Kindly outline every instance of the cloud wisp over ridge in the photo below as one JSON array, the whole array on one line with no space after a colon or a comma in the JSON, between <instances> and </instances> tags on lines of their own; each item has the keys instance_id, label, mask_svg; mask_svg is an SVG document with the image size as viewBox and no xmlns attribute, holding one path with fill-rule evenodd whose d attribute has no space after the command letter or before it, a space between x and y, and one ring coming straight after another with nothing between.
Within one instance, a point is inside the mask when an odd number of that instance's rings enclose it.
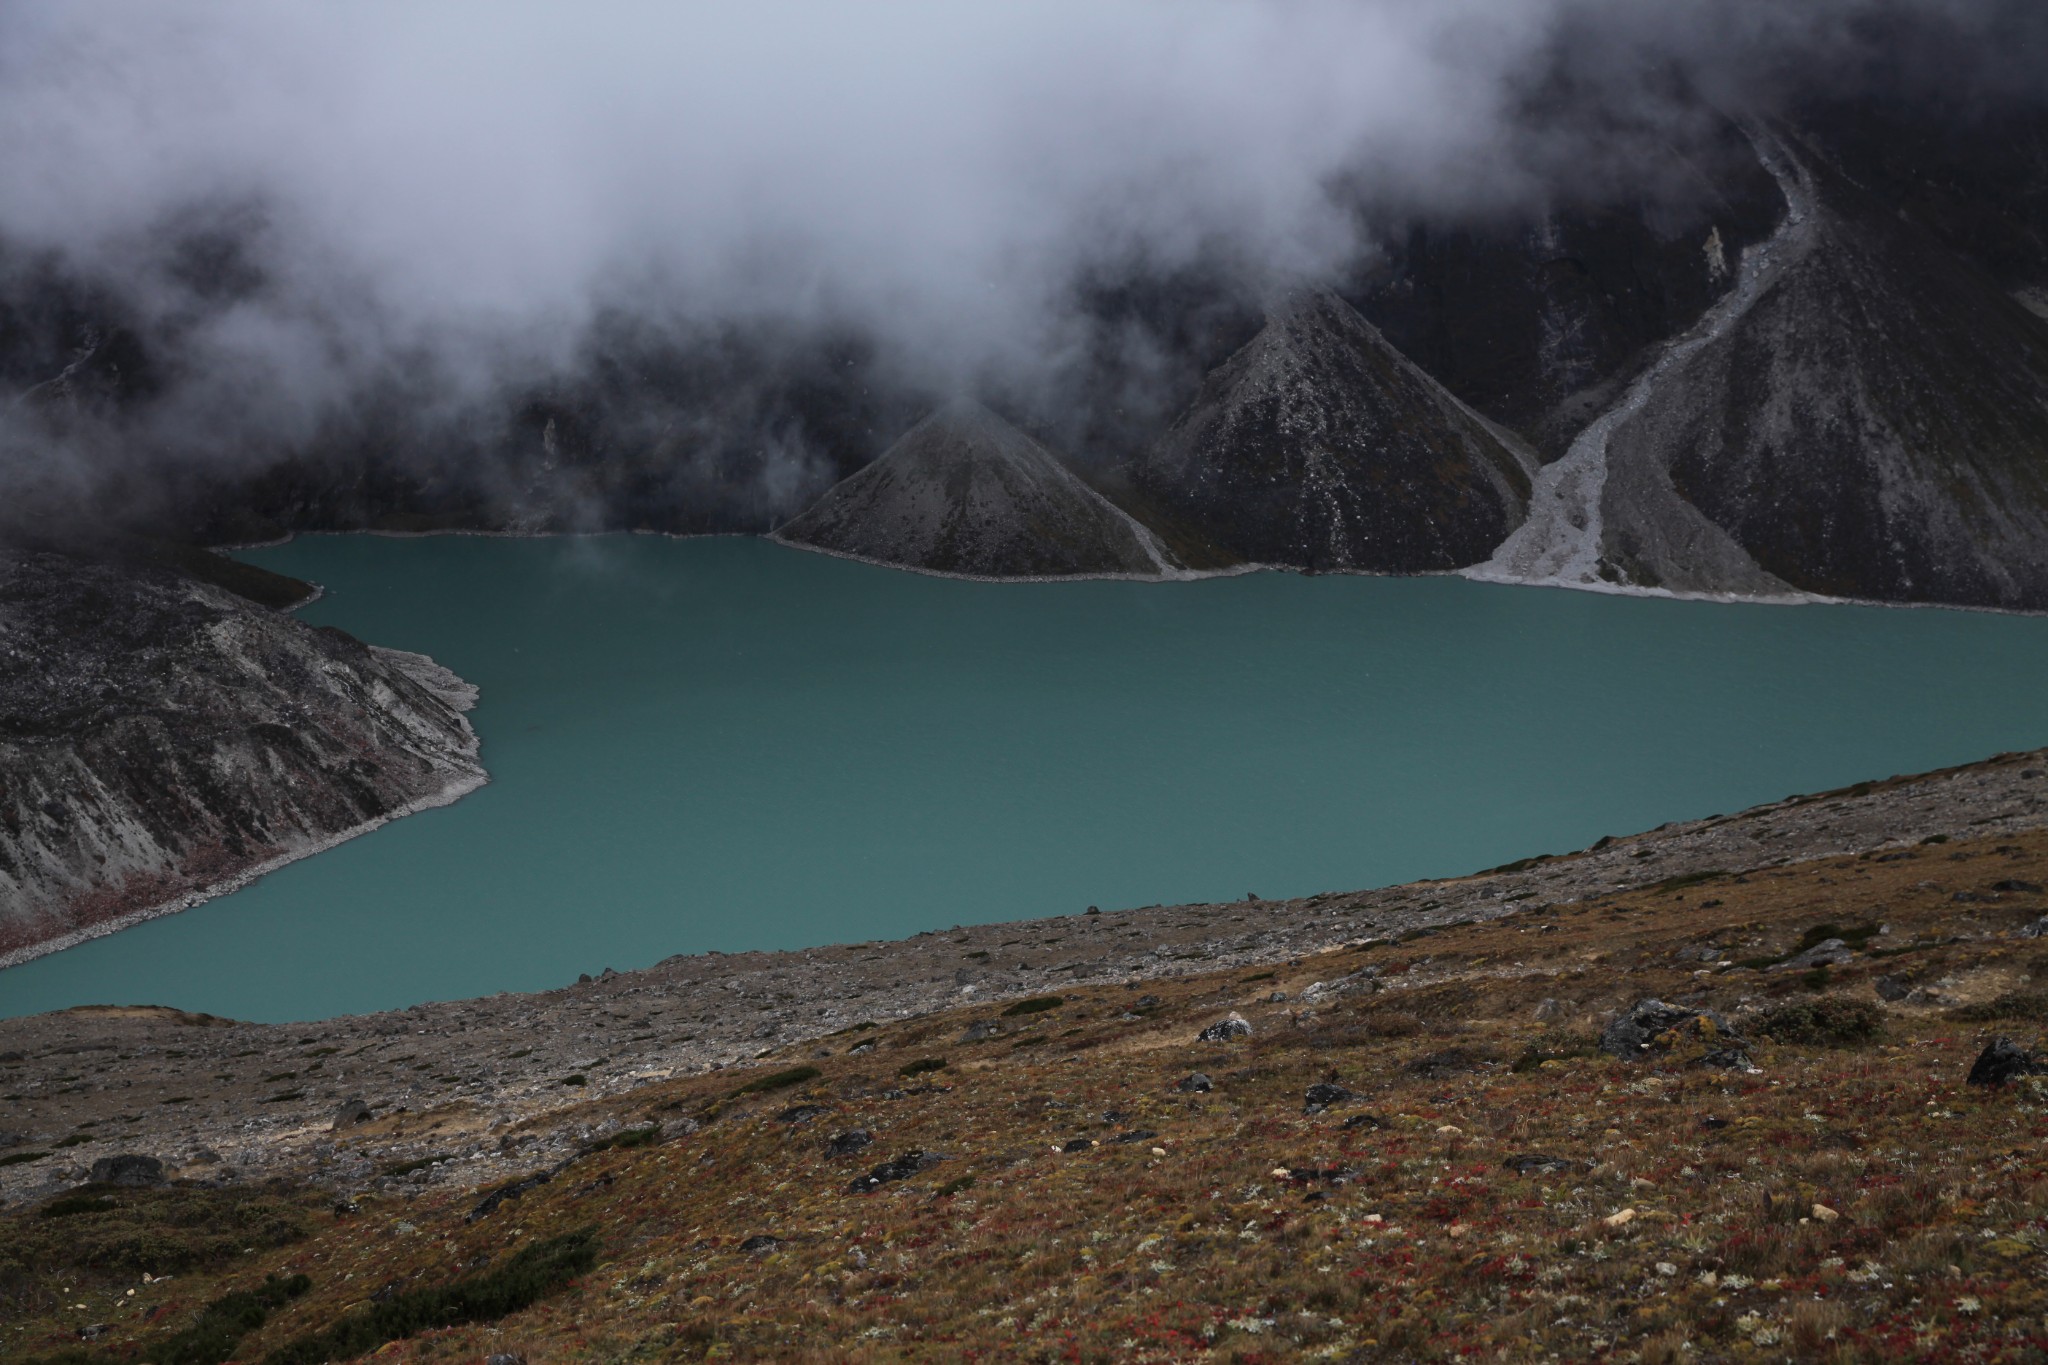
<instances>
[{"instance_id":1,"label":"cloud wisp over ridge","mask_svg":"<svg viewBox=\"0 0 2048 1365\"><path fill-rule=\"evenodd\" d=\"M448 412L577 369L600 320L625 315L669 330L726 326L862 336L882 367L932 389L1045 381L1075 349L1075 282L1126 268L1220 271L1247 295L1333 274L1372 248L1361 213L1459 218L1521 212L1568 195L1654 191L1658 140L1684 137L1701 104L1670 98L1680 87L1728 108L1774 98L1786 77L1941 82L1883 45L1888 23L1932 25L1985 58L1969 79L1995 88L2039 79L1996 67L2000 44L1975 40L2011 19L2012 5L1948 0L1825 0L1793 8L1764 0L1337 0L846 4L446 3L281 6L237 0L202 6L105 0L92 6L22 3L0 15L0 245L14 271L51 264L109 294L160 356L143 444L171 459L260 460L305 440L335 411L381 385ZM1617 118L1595 124L1544 119L1544 91L1563 81L1595 92ZM62 434L24 430L18 404L7 435L13 467L61 463Z\"/></svg>"}]
</instances>

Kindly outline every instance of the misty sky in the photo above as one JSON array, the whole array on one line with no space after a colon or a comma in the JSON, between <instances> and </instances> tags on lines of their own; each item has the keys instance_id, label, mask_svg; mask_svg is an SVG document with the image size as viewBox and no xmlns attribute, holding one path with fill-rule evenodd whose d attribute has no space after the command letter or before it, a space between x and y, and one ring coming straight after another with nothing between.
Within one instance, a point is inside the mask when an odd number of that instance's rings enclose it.
<instances>
[{"instance_id":1,"label":"misty sky","mask_svg":"<svg viewBox=\"0 0 2048 1365\"><path fill-rule=\"evenodd\" d=\"M1528 121L1530 92L1566 68L1656 123L1670 115L1645 93L1676 66L1710 100L1736 106L1788 69L1809 81L1851 60L1850 21L1884 7L1944 15L1965 32L2000 6L1943 0L1269 0L1265 3L1094 0L556 4L485 0L325 3L17 0L0 13L0 243L58 252L82 274L114 281L145 321L175 320L196 372L233 370L240 390L312 411L402 354L433 354L452 383L491 384L569 364L593 312L609 305L686 317L849 322L933 374L1024 367L1058 347L1076 271L1102 262L1229 260L1254 290L1325 274L1363 251L1355 202L1442 215L1541 205L1568 177L1617 185L1656 174L1641 145L1562 144ZM169 247L208 230L235 240L262 283L227 304L200 299Z\"/></svg>"}]
</instances>

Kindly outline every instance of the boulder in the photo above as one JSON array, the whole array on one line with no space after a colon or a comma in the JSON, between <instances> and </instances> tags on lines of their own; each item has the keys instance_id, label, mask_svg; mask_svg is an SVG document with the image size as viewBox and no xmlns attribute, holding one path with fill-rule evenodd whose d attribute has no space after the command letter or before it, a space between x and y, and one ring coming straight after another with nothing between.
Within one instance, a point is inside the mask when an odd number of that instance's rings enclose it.
<instances>
[{"instance_id":1,"label":"boulder","mask_svg":"<svg viewBox=\"0 0 2048 1365\"><path fill-rule=\"evenodd\" d=\"M783 1239L769 1234L758 1234L747 1238L740 1243L740 1250L749 1254L764 1255L772 1253L783 1245Z\"/></svg>"},{"instance_id":2,"label":"boulder","mask_svg":"<svg viewBox=\"0 0 2048 1365\"><path fill-rule=\"evenodd\" d=\"M1555 1175L1575 1171L1582 1168L1583 1163L1572 1160L1539 1153L1525 1153L1508 1157L1503 1163L1504 1167L1521 1176Z\"/></svg>"},{"instance_id":3,"label":"boulder","mask_svg":"<svg viewBox=\"0 0 2048 1365\"><path fill-rule=\"evenodd\" d=\"M1331 1106L1349 1101L1357 1097L1353 1092L1340 1085L1329 1083L1318 1083L1308 1087L1305 1093L1305 1113L1310 1115L1322 1113Z\"/></svg>"},{"instance_id":4,"label":"boulder","mask_svg":"<svg viewBox=\"0 0 2048 1365\"><path fill-rule=\"evenodd\" d=\"M1184 1093L1206 1093L1213 1090L1213 1081L1206 1073L1194 1072L1176 1084L1176 1089Z\"/></svg>"},{"instance_id":5,"label":"boulder","mask_svg":"<svg viewBox=\"0 0 2048 1365\"><path fill-rule=\"evenodd\" d=\"M848 1189L850 1193L869 1193L888 1183L907 1179L943 1161L944 1157L940 1154L921 1150L911 1150L877 1166L869 1173L850 1182Z\"/></svg>"},{"instance_id":6,"label":"boulder","mask_svg":"<svg viewBox=\"0 0 2048 1365\"><path fill-rule=\"evenodd\" d=\"M369 1121L373 1116L370 1108L362 1098L352 1098L339 1106L334 1113L330 1125L331 1130L337 1130Z\"/></svg>"},{"instance_id":7,"label":"boulder","mask_svg":"<svg viewBox=\"0 0 2048 1365\"><path fill-rule=\"evenodd\" d=\"M1601 1051L1623 1059L1657 1058L1688 1063L1746 1069L1751 1067L1744 1042L1724 1016L1714 1011L1674 1005L1652 998L1644 998L1615 1018L1600 1035Z\"/></svg>"},{"instance_id":8,"label":"boulder","mask_svg":"<svg viewBox=\"0 0 2048 1365\"><path fill-rule=\"evenodd\" d=\"M1855 954L1841 938L1829 938L1803 951L1768 968L1770 972L1805 971L1819 967L1847 964L1853 960Z\"/></svg>"},{"instance_id":9,"label":"boulder","mask_svg":"<svg viewBox=\"0 0 2048 1365\"><path fill-rule=\"evenodd\" d=\"M1233 1013L1227 1018L1201 1030L1197 1037L1198 1042L1226 1042L1250 1037L1253 1031L1252 1026L1240 1015Z\"/></svg>"},{"instance_id":10,"label":"boulder","mask_svg":"<svg viewBox=\"0 0 2048 1365\"><path fill-rule=\"evenodd\" d=\"M834 1134L829 1137L825 1145L826 1155L833 1157L849 1155L862 1150L872 1143L873 1135L869 1130L857 1128Z\"/></svg>"},{"instance_id":11,"label":"boulder","mask_svg":"<svg viewBox=\"0 0 2048 1365\"><path fill-rule=\"evenodd\" d=\"M167 1180L162 1161L155 1157L138 1155L117 1155L99 1159L93 1163L88 1177L89 1183L122 1187L151 1187L166 1184Z\"/></svg>"},{"instance_id":12,"label":"boulder","mask_svg":"<svg viewBox=\"0 0 2048 1365\"><path fill-rule=\"evenodd\" d=\"M2000 1036L1996 1038L1979 1054L1966 1078L1967 1085L1999 1086L2023 1076L2048 1073L2048 1064L2022 1049L2009 1037Z\"/></svg>"}]
</instances>

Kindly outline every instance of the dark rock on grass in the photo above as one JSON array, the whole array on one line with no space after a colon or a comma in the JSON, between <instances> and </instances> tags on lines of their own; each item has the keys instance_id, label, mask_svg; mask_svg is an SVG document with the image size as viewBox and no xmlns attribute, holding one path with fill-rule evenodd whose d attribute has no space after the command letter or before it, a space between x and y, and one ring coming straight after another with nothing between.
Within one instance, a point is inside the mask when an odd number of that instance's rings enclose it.
<instances>
[{"instance_id":1,"label":"dark rock on grass","mask_svg":"<svg viewBox=\"0 0 2048 1365\"><path fill-rule=\"evenodd\" d=\"M499 1187L483 1197L465 1217L465 1221L473 1223L489 1215L506 1202L519 1199L527 1192L549 1182L578 1158L572 1156L546 1169Z\"/></svg>"},{"instance_id":2,"label":"dark rock on grass","mask_svg":"<svg viewBox=\"0 0 2048 1365\"><path fill-rule=\"evenodd\" d=\"M960 1041L964 1043L980 1042L1001 1034L1001 1028L995 1020L978 1020L968 1026L960 1035Z\"/></svg>"},{"instance_id":3,"label":"dark rock on grass","mask_svg":"<svg viewBox=\"0 0 2048 1365\"><path fill-rule=\"evenodd\" d=\"M1346 1119L1340 1127L1344 1130L1370 1129L1377 1130L1386 1127L1385 1122L1381 1117L1371 1114L1357 1114Z\"/></svg>"},{"instance_id":4,"label":"dark rock on grass","mask_svg":"<svg viewBox=\"0 0 2048 1365\"><path fill-rule=\"evenodd\" d=\"M1072 1139L1061 1145L1060 1152L1071 1154L1092 1149L1097 1145L1096 1140L1086 1137Z\"/></svg>"},{"instance_id":5,"label":"dark rock on grass","mask_svg":"<svg viewBox=\"0 0 2048 1365\"><path fill-rule=\"evenodd\" d=\"M1176 1084L1176 1090L1185 1093L1206 1093L1213 1090L1213 1081L1206 1073L1194 1072Z\"/></svg>"},{"instance_id":6,"label":"dark rock on grass","mask_svg":"<svg viewBox=\"0 0 2048 1365\"><path fill-rule=\"evenodd\" d=\"M1723 1129L1730 1127L1730 1121L1715 1115L1706 1115L1700 1121L1700 1127L1709 1131Z\"/></svg>"},{"instance_id":7,"label":"dark rock on grass","mask_svg":"<svg viewBox=\"0 0 2048 1365\"><path fill-rule=\"evenodd\" d=\"M2044 888L2040 884L2020 879L2005 879L1992 884L1991 890L2002 893L2042 894Z\"/></svg>"},{"instance_id":8,"label":"dark rock on grass","mask_svg":"<svg viewBox=\"0 0 2048 1365\"><path fill-rule=\"evenodd\" d=\"M1824 966L1845 965L1853 961L1855 954L1845 941L1839 938L1828 938L1766 969L1771 972L1805 971Z\"/></svg>"},{"instance_id":9,"label":"dark rock on grass","mask_svg":"<svg viewBox=\"0 0 2048 1365\"><path fill-rule=\"evenodd\" d=\"M740 1243L740 1251L751 1254L764 1255L774 1252L783 1245L783 1239L767 1234L758 1234L747 1238Z\"/></svg>"},{"instance_id":10,"label":"dark rock on grass","mask_svg":"<svg viewBox=\"0 0 2048 1365\"><path fill-rule=\"evenodd\" d=\"M1309 1086L1305 1093L1304 1113L1312 1115L1321 1113L1331 1106L1349 1101L1356 1098L1355 1093L1342 1086L1330 1083L1319 1083Z\"/></svg>"},{"instance_id":11,"label":"dark rock on grass","mask_svg":"<svg viewBox=\"0 0 2048 1365\"><path fill-rule=\"evenodd\" d=\"M857 1128L834 1134L829 1137L825 1145L826 1156L833 1157L851 1155L864 1149L872 1143L873 1135L869 1130Z\"/></svg>"},{"instance_id":12,"label":"dark rock on grass","mask_svg":"<svg viewBox=\"0 0 2048 1365\"><path fill-rule=\"evenodd\" d=\"M1496 1059L1485 1052L1461 1047L1454 1047L1429 1054L1408 1063L1403 1068L1408 1074L1427 1079L1446 1079L1456 1075L1477 1073L1486 1070Z\"/></svg>"},{"instance_id":13,"label":"dark rock on grass","mask_svg":"<svg viewBox=\"0 0 2048 1365\"><path fill-rule=\"evenodd\" d=\"M1227 1018L1203 1029L1197 1036L1197 1041L1214 1043L1227 1042L1250 1037L1253 1031L1251 1025L1239 1015L1233 1014Z\"/></svg>"},{"instance_id":14,"label":"dark rock on grass","mask_svg":"<svg viewBox=\"0 0 2048 1365\"><path fill-rule=\"evenodd\" d=\"M1113 1144L1131 1144L1153 1140L1158 1136L1157 1131L1140 1129L1121 1132L1108 1139Z\"/></svg>"},{"instance_id":15,"label":"dark rock on grass","mask_svg":"<svg viewBox=\"0 0 2048 1365\"><path fill-rule=\"evenodd\" d=\"M337 1130L369 1121L372 1117L372 1112L366 1102L359 1098L353 1098L338 1106L334 1113L330 1125L330 1129Z\"/></svg>"},{"instance_id":16,"label":"dark rock on grass","mask_svg":"<svg viewBox=\"0 0 2048 1365\"><path fill-rule=\"evenodd\" d=\"M2048 916L2043 916L2028 924L2018 931L2021 937L2030 938L2040 938L2048 935Z\"/></svg>"},{"instance_id":17,"label":"dark rock on grass","mask_svg":"<svg viewBox=\"0 0 2048 1365\"><path fill-rule=\"evenodd\" d=\"M2048 1064L2022 1049L2010 1037L1999 1036L1987 1045L1977 1058L1966 1078L1966 1084L1998 1087L2025 1075L2048 1074Z\"/></svg>"},{"instance_id":18,"label":"dark rock on grass","mask_svg":"<svg viewBox=\"0 0 2048 1365\"><path fill-rule=\"evenodd\" d=\"M486 1358L485 1365L527 1365L525 1357L511 1353L495 1353Z\"/></svg>"},{"instance_id":19,"label":"dark rock on grass","mask_svg":"<svg viewBox=\"0 0 2048 1365\"><path fill-rule=\"evenodd\" d=\"M1601 1034L1600 1049L1607 1054L1626 1059L1656 1059L1686 1064L1748 1069L1752 1066L1746 1052L1746 1044L1723 1016L1714 1011L1674 1005L1647 997L1616 1017Z\"/></svg>"},{"instance_id":20,"label":"dark rock on grass","mask_svg":"<svg viewBox=\"0 0 2048 1365\"><path fill-rule=\"evenodd\" d=\"M99 1159L93 1163L88 1179L90 1184L124 1187L148 1187L166 1184L167 1180L162 1162L158 1158L138 1155L117 1155Z\"/></svg>"},{"instance_id":21,"label":"dark rock on grass","mask_svg":"<svg viewBox=\"0 0 2048 1365\"><path fill-rule=\"evenodd\" d=\"M1526 1153L1509 1157L1503 1163L1503 1167L1521 1176L1552 1175L1575 1171L1583 1168L1583 1163L1568 1159L1537 1153Z\"/></svg>"},{"instance_id":22,"label":"dark rock on grass","mask_svg":"<svg viewBox=\"0 0 2048 1365\"><path fill-rule=\"evenodd\" d=\"M831 1112L831 1106L818 1104L800 1104L784 1110L774 1116L778 1122L794 1126L803 1124Z\"/></svg>"},{"instance_id":23,"label":"dark rock on grass","mask_svg":"<svg viewBox=\"0 0 2048 1365\"><path fill-rule=\"evenodd\" d=\"M907 1179L945 1160L942 1155L913 1149L879 1165L870 1172L850 1182L848 1189L850 1193L870 1193L886 1184Z\"/></svg>"},{"instance_id":24,"label":"dark rock on grass","mask_svg":"<svg viewBox=\"0 0 2048 1365\"><path fill-rule=\"evenodd\" d=\"M1914 988L1911 982L1902 977L1894 975L1887 975L1876 978L1873 983L1873 989L1882 1000L1895 1003L1907 999L1912 993Z\"/></svg>"}]
</instances>

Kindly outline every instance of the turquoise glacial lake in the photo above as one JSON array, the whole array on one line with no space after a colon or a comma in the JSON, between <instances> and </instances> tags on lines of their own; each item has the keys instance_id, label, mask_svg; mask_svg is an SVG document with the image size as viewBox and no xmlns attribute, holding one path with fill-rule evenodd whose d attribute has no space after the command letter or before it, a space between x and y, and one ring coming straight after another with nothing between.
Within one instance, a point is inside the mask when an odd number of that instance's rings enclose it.
<instances>
[{"instance_id":1,"label":"turquoise glacial lake","mask_svg":"<svg viewBox=\"0 0 2048 1365\"><path fill-rule=\"evenodd\" d=\"M493 783L451 807L416 815L277 872L235 895L0 973L0 1015L88 1003L159 1003L254 1020L295 1020L572 982L580 972L643 967L673 953L802 947L981 922L1182 901L1285 896L1454 874L1761 801L2048 743L2048 620L1939 610L1718 605L1477 584L1454 578L1252 576L1187 583L980 584L931 579L740 539L671 540L626 536L539 540L319 536L245 556L327 587L305 617L437 658L483 689L475 721Z\"/></svg>"}]
</instances>

